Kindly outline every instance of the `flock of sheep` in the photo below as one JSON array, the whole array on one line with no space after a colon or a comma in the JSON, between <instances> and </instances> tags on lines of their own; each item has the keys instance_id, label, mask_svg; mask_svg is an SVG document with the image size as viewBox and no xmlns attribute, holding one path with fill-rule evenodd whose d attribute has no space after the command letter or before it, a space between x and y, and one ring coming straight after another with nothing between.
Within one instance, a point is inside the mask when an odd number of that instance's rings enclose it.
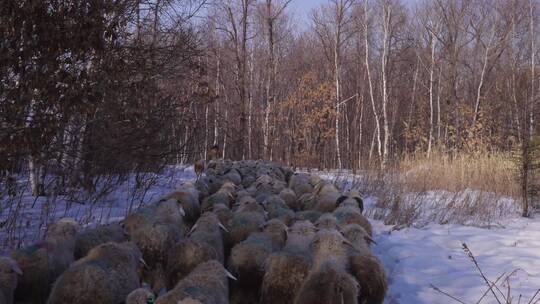
<instances>
[{"instance_id":1,"label":"flock of sheep","mask_svg":"<svg viewBox=\"0 0 540 304\"><path fill-rule=\"evenodd\" d=\"M298 173L274 163L258 161L212 161L198 181L185 183L158 201L134 211L121 222L82 229L74 220L62 219L49 227L43 242L13 251L10 257L0 257L0 303L45 303L56 304L79 303L126 304L231 303L383 303L387 285L384 268L370 250L372 227L363 214L363 203L357 191L342 193L332 184L314 175Z\"/></svg>"}]
</instances>

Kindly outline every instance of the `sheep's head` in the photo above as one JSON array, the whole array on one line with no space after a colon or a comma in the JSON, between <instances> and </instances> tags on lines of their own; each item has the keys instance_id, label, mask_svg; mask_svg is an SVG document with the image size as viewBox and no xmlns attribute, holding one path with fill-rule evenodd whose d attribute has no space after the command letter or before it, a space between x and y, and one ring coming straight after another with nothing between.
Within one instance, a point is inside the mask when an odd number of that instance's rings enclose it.
<instances>
[{"instance_id":1,"label":"sheep's head","mask_svg":"<svg viewBox=\"0 0 540 304\"><path fill-rule=\"evenodd\" d=\"M62 218L53 224L49 227L45 239L52 242L57 243L61 243L66 241L69 242L74 242L77 233L81 228L78 222L73 219L69 218Z\"/></svg>"},{"instance_id":2,"label":"sheep's head","mask_svg":"<svg viewBox=\"0 0 540 304\"><path fill-rule=\"evenodd\" d=\"M337 206L346 205L353 205L359 208L360 212L363 213L364 209L364 204L362 199L358 193L356 192L351 191L345 195L340 196L337 201L336 204Z\"/></svg>"},{"instance_id":3,"label":"sheep's head","mask_svg":"<svg viewBox=\"0 0 540 304\"><path fill-rule=\"evenodd\" d=\"M147 288L138 288L130 293L127 297L126 300L126 304L146 304L155 303L155 296L152 291Z\"/></svg>"},{"instance_id":4,"label":"sheep's head","mask_svg":"<svg viewBox=\"0 0 540 304\"><path fill-rule=\"evenodd\" d=\"M318 267L324 263L330 261L341 267L345 267L348 249L355 249L354 245L344 237L339 231L333 229L331 230L320 230L310 244L311 252L313 252L314 267Z\"/></svg>"},{"instance_id":5,"label":"sheep's head","mask_svg":"<svg viewBox=\"0 0 540 304\"><path fill-rule=\"evenodd\" d=\"M344 237L345 237L353 243L364 242L368 247L372 244L376 244L376 243L373 239L363 227L357 224L348 224L343 227L341 231Z\"/></svg>"},{"instance_id":6,"label":"sheep's head","mask_svg":"<svg viewBox=\"0 0 540 304\"><path fill-rule=\"evenodd\" d=\"M336 218L333 214L328 213L324 213L326 214L321 215L316 222L315 225L318 229L336 229L338 224L338 222Z\"/></svg>"}]
</instances>

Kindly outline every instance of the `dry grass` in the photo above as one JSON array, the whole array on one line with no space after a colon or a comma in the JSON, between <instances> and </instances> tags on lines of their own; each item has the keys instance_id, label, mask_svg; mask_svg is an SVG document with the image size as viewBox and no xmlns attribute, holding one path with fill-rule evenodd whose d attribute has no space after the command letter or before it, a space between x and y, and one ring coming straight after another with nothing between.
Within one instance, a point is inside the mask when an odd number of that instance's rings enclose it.
<instances>
[{"instance_id":1,"label":"dry grass","mask_svg":"<svg viewBox=\"0 0 540 304\"><path fill-rule=\"evenodd\" d=\"M388 225L395 225L396 229L407 226L421 227L431 223L447 224L454 223L490 228L500 226L500 221L520 213L519 186L516 176L515 164L509 154L473 155L461 155L452 158L441 153L435 153L430 158L420 155L406 157L383 172L374 168L365 170L356 175L353 182L348 184L346 188L357 188L366 196L372 196L377 198L375 205L367 211L368 216L383 221ZM342 176L343 181L347 181L347 176Z\"/></svg>"},{"instance_id":2,"label":"dry grass","mask_svg":"<svg viewBox=\"0 0 540 304\"><path fill-rule=\"evenodd\" d=\"M445 190L453 192L463 191L469 189L495 193L504 196L518 198L520 190L516 175L516 166L510 154L499 153L471 155L469 154L463 154L453 157L446 154L436 152L428 159L425 154L408 156L401 161L398 166L400 172L404 173L404 178L403 182L408 191L421 192L432 190Z\"/></svg>"}]
</instances>

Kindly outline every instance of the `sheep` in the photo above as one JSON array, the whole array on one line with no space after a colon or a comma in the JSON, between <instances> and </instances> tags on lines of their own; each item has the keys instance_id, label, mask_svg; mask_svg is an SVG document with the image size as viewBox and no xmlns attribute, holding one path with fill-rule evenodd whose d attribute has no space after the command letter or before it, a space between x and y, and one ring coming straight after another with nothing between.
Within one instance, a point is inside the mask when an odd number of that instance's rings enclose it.
<instances>
[{"instance_id":1,"label":"sheep","mask_svg":"<svg viewBox=\"0 0 540 304\"><path fill-rule=\"evenodd\" d=\"M0 303L11 304L13 303L13 298L15 289L17 285L18 280L18 276L24 275L16 261L8 257L0 257Z\"/></svg>"},{"instance_id":2,"label":"sheep","mask_svg":"<svg viewBox=\"0 0 540 304\"><path fill-rule=\"evenodd\" d=\"M196 300L206 304L229 304L228 277L234 278L218 261L212 260L199 265L186 277L179 282L173 289L157 299L156 304L172 304L183 303L181 301L186 300L190 297L190 302L183 302L186 303L192 303Z\"/></svg>"},{"instance_id":3,"label":"sheep","mask_svg":"<svg viewBox=\"0 0 540 304\"><path fill-rule=\"evenodd\" d=\"M333 214L329 213L323 213L317 220L315 224L315 226L319 229L336 229L338 226L337 220L335 216Z\"/></svg>"},{"instance_id":4,"label":"sheep","mask_svg":"<svg viewBox=\"0 0 540 304\"><path fill-rule=\"evenodd\" d=\"M336 203L339 197L340 197L340 193L334 185L329 183L323 182L319 182L315 188L315 195L316 193L315 203L311 209L316 210L322 212L332 212L336 207Z\"/></svg>"},{"instance_id":5,"label":"sheep","mask_svg":"<svg viewBox=\"0 0 540 304\"><path fill-rule=\"evenodd\" d=\"M349 224L342 227L341 232L345 238L351 242L357 251L363 254L370 254L370 245L375 242L363 227L357 224Z\"/></svg>"},{"instance_id":6,"label":"sheep","mask_svg":"<svg viewBox=\"0 0 540 304\"><path fill-rule=\"evenodd\" d=\"M182 233L185 228L183 219L185 212L181 205L174 200L170 199L165 201L161 200L152 204L136 210L127 216L121 223L122 226L129 235L133 235L135 231L143 227L159 222L166 224L170 224L178 228Z\"/></svg>"},{"instance_id":7,"label":"sheep","mask_svg":"<svg viewBox=\"0 0 540 304\"><path fill-rule=\"evenodd\" d=\"M164 269L167 259L167 251L183 237L185 227L183 223L183 208L174 200L169 200L165 201L159 201L146 207L138 209L127 217L123 222L124 227L130 236L130 240L134 242L141 250L144 258L148 263L150 268L144 271L143 276L145 280L151 284L154 291L157 292L166 286L167 282Z\"/></svg>"},{"instance_id":8,"label":"sheep","mask_svg":"<svg viewBox=\"0 0 540 304\"><path fill-rule=\"evenodd\" d=\"M194 223L200 215L201 211L200 209L199 196L200 194L193 183L186 183L182 185L176 190L170 193L160 199L160 201L166 201L172 199L177 201L182 207L185 213L185 220L190 223Z\"/></svg>"},{"instance_id":9,"label":"sheep","mask_svg":"<svg viewBox=\"0 0 540 304\"><path fill-rule=\"evenodd\" d=\"M353 277L347 273L349 262L349 249L354 246L335 229L325 229L318 231L310 246L312 250L313 258L313 263L311 271L302 286L295 299L295 304L310 303L347 303L356 304L359 296L359 292L358 285Z\"/></svg>"},{"instance_id":10,"label":"sheep","mask_svg":"<svg viewBox=\"0 0 540 304\"><path fill-rule=\"evenodd\" d=\"M181 279L191 272L195 267L204 262L215 259L224 264L224 249L223 238L220 229L227 230L219 221L218 217L213 213L204 213L193 227L190 233L189 238L176 244L169 250L167 258L167 287L172 288Z\"/></svg>"},{"instance_id":11,"label":"sheep","mask_svg":"<svg viewBox=\"0 0 540 304\"><path fill-rule=\"evenodd\" d=\"M247 211L251 208L255 208L258 204L254 203L248 203L248 204L241 206L238 210L233 213L233 217L229 221L227 227L229 227L228 245L232 247L236 244L244 240L253 232L257 231L259 226L261 226L266 220L264 209L262 212L258 211Z\"/></svg>"},{"instance_id":12,"label":"sheep","mask_svg":"<svg viewBox=\"0 0 540 304\"><path fill-rule=\"evenodd\" d=\"M234 184L230 182L225 182L218 191L204 198L201 206L202 210L206 211L211 209L213 205L221 203L230 206L231 203L235 201L236 194L236 190Z\"/></svg>"},{"instance_id":13,"label":"sheep","mask_svg":"<svg viewBox=\"0 0 540 304\"><path fill-rule=\"evenodd\" d=\"M125 303L128 304L143 304L154 303L155 301L155 296L151 290L147 288L142 287L137 289L136 289L129 293L126 299Z\"/></svg>"},{"instance_id":14,"label":"sheep","mask_svg":"<svg viewBox=\"0 0 540 304\"><path fill-rule=\"evenodd\" d=\"M352 224L353 223L358 224L363 227L371 237L373 230L371 224L367 218L363 215L358 207L347 205L342 205L337 208L333 213L337 219L340 226L344 226L348 224Z\"/></svg>"},{"instance_id":15,"label":"sheep","mask_svg":"<svg viewBox=\"0 0 540 304\"><path fill-rule=\"evenodd\" d=\"M316 235L310 244L310 252L312 252L313 264L313 269L319 269L324 264L330 262L340 269L337 270L345 271L348 266L349 249L354 249L353 244L345 238L343 236L340 232L334 229L324 229L318 231Z\"/></svg>"},{"instance_id":16,"label":"sheep","mask_svg":"<svg viewBox=\"0 0 540 304\"><path fill-rule=\"evenodd\" d=\"M311 260L308 251L308 247L316 233L314 225L308 221L300 221L295 223L288 229L286 245L281 251L273 253L266 259L264 267L265 271L261 288L261 303L291 303L308 273L311 266Z\"/></svg>"},{"instance_id":17,"label":"sheep","mask_svg":"<svg viewBox=\"0 0 540 304\"><path fill-rule=\"evenodd\" d=\"M387 281L384 268L378 259L374 256L370 254L357 254L351 256L349 261L350 272L356 279L361 287L362 292L359 298L359 303L374 304L380 304L384 303L384 299L387 291Z\"/></svg>"},{"instance_id":18,"label":"sheep","mask_svg":"<svg viewBox=\"0 0 540 304\"><path fill-rule=\"evenodd\" d=\"M207 187L208 195L210 195L218 191L221 187L223 183L223 180L219 177L211 173L207 170L206 176L201 177L200 179L196 181L195 185L199 191L203 191L205 187L206 189Z\"/></svg>"},{"instance_id":19,"label":"sheep","mask_svg":"<svg viewBox=\"0 0 540 304\"><path fill-rule=\"evenodd\" d=\"M295 173L290 177L289 184L289 188L290 188L297 194L295 195L301 196L304 194L313 192L313 187L310 182L310 177L308 174L302 173Z\"/></svg>"},{"instance_id":20,"label":"sheep","mask_svg":"<svg viewBox=\"0 0 540 304\"><path fill-rule=\"evenodd\" d=\"M181 239L182 235L180 228L168 223L155 222L135 230L131 236L131 240L139 247L145 260L149 264L149 269L145 270L143 274L144 281L150 283L154 292L158 292L167 286L167 280L165 274L165 269L168 257L167 252L171 248Z\"/></svg>"},{"instance_id":21,"label":"sheep","mask_svg":"<svg viewBox=\"0 0 540 304\"><path fill-rule=\"evenodd\" d=\"M236 169L232 168L232 169L227 170L223 176L224 178L224 180L229 181L233 183L238 186L239 185L240 185L242 181L242 177L240 172Z\"/></svg>"},{"instance_id":22,"label":"sheep","mask_svg":"<svg viewBox=\"0 0 540 304\"><path fill-rule=\"evenodd\" d=\"M138 270L141 259L141 252L132 243L120 243L109 242L101 245L94 248L83 258L73 263L58 279L53 286L51 294L47 302L49 304L80 303L78 304L92 303L113 304L122 303L126 298L129 293L139 287L139 279Z\"/></svg>"},{"instance_id":23,"label":"sheep","mask_svg":"<svg viewBox=\"0 0 540 304\"><path fill-rule=\"evenodd\" d=\"M74 260L75 241L77 232L80 227L79 224L72 219L65 218L58 221L50 226L45 236L45 240L24 248L16 250L11 253L11 257L16 261L22 271L23 275L18 280L17 288L15 289L14 298L16 302L31 303L41 303L45 302L50 291L50 286L63 271L67 269Z\"/></svg>"},{"instance_id":24,"label":"sheep","mask_svg":"<svg viewBox=\"0 0 540 304\"><path fill-rule=\"evenodd\" d=\"M232 249L228 264L232 272L239 280L232 285L232 296L235 300L234 303L254 303L259 297L259 291L262 281L264 273L264 263L270 254L279 250L284 246L287 236L287 226L280 220L274 219L269 221L262 226L263 231L259 233L253 233L245 240L238 244Z\"/></svg>"},{"instance_id":25,"label":"sheep","mask_svg":"<svg viewBox=\"0 0 540 304\"><path fill-rule=\"evenodd\" d=\"M126 231L124 229L119 223L112 223L105 225L100 225L94 228L88 228L84 230L77 234L75 242L75 246L74 255L75 259L79 259L83 257L93 248L99 245L110 241L120 243L128 240Z\"/></svg>"},{"instance_id":26,"label":"sheep","mask_svg":"<svg viewBox=\"0 0 540 304\"><path fill-rule=\"evenodd\" d=\"M302 195L298 197L298 203L301 207L299 208L302 210L313 210L316 203L316 197L313 193L309 192Z\"/></svg>"},{"instance_id":27,"label":"sheep","mask_svg":"<svg viewBox=\"0 0 540 304\"><path fill-rule=\"evenodd\" d=\"M319 269L310 273L303 284L294 301L294 304L357 304L360 291L358 284L355 279L351 275L332 266L332 264L325 264Z\"/></svg>"},{"instance_id":28,"label":"sheep","mask_svg":"<svg viewBox=\"0 0 540 304\"><path fill-rule=\"evenodd\" d=\"M283 199L289 208L295 211L299 211L301 207L298 200L297 201L296 193L290 188L285 188L279 193L279 197Z\"/></svg>"},{"instance_id":29,"label":"sheep","mask_svg":"<svg viewBox=\"0 0 540 304\"><path fill-rule=\"evenodd\" d=\"M217 215L218 218L220 222L221 223L228 229L227 225L228 225L229 220L233 217L233 213L226 205L222 204L215 204L214 206L213 204L212 212Z\"/></svg>"},{"instance_id":30,"label":"sheep","mask_svg":"<svg viewBox=\"0 0 540 304\"><path fill-rule=\"evenodd\" d=\"M355 190L349 190L348 192L338 198L337 203L338 206L348 204L355 206L359 208L361 213L363 213L364 209L364 205L363 201L359 192Z\"/></svg>"},{"instance_id":31,"label":"sheep","mask_svg":"<svg viewBox=\"0 0 540 304\"><path fill-rule=\"evenodd\" d=\"M360 285L362 292L360 298L360 303L379 304L383 303L387 288L387 283L384 268L376 257L372 255L368 245L375 242L369 235L364 228L357 224L348 224L342 228L342 234L353 244L354 249L349 251L349 271L356 279Z\"/></svg>"},{"instance_id":32,"label":"sheep","mask_svg":"<svg viewBox=\"0 0 540 304\"><path fill-rule=\"evenodd\" d=\"M294 220L295 214L287 205L282 198L276 195L271 195L263 203L269 219L277 218L282 219L284 223L289 224Z\"/></svg>"},{"instance_id":33,"label":"sheep","mask_svg":"<svg viewBox=\"0 0 540 304\"><path fill-rule=\"evenodd\" d=\"M298 221L307 220L311 222L312 223L316 223L318 219L322 214L321 212L313 210L304 210L306 211L302 211L296 212L295 216L295 220Z\"/></svg>"},{"instance_id":34,"label":"sheep","mask_svg":"<svg viewBox=\"0 0 540 304\"><path fill-rule=\"evenodd\" d=\"M290 248L270 255L265 262L265 272L261 288L261 293L260 304L271 304L276 303L281 304L292 303L295 296L300 288L310 269L310 260L306 253L301 251L296 251Z\"/></svg>"}]
</instances>

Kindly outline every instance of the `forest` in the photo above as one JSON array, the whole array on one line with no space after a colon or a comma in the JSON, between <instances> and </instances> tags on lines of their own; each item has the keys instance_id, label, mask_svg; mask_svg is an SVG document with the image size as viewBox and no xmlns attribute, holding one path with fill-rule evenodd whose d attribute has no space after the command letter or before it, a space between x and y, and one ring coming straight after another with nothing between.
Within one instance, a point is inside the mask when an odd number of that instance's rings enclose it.
<instances>
[{"instance_id":1,"label":"forest","mask_svg":"<svg viewBox=\"0 0 540 304\"><path fill-rule=\"evenodd\" d=\"M540 79L537 64L540 4L534 0L440 0L426 1L370 0L328 0L309 12L306 20L299 19L290 0L118 0L66 1L2 0L0 4L0 173L6 190L17 174L27 175L34 195L46 194L46 188L59 192L83 188L91 191L99 181L112 175L123 176L135 172L157 172L167 166L208 158L209 149L216 144L223 159L266 159L301 168L342 169L390 168L406 159L455 159L461 157L495 157L497 165L518 154L525 160L538 128L537 120ZM53 177L54 182L46 182L46 176Z\"/></svg>"}]
</instances>

